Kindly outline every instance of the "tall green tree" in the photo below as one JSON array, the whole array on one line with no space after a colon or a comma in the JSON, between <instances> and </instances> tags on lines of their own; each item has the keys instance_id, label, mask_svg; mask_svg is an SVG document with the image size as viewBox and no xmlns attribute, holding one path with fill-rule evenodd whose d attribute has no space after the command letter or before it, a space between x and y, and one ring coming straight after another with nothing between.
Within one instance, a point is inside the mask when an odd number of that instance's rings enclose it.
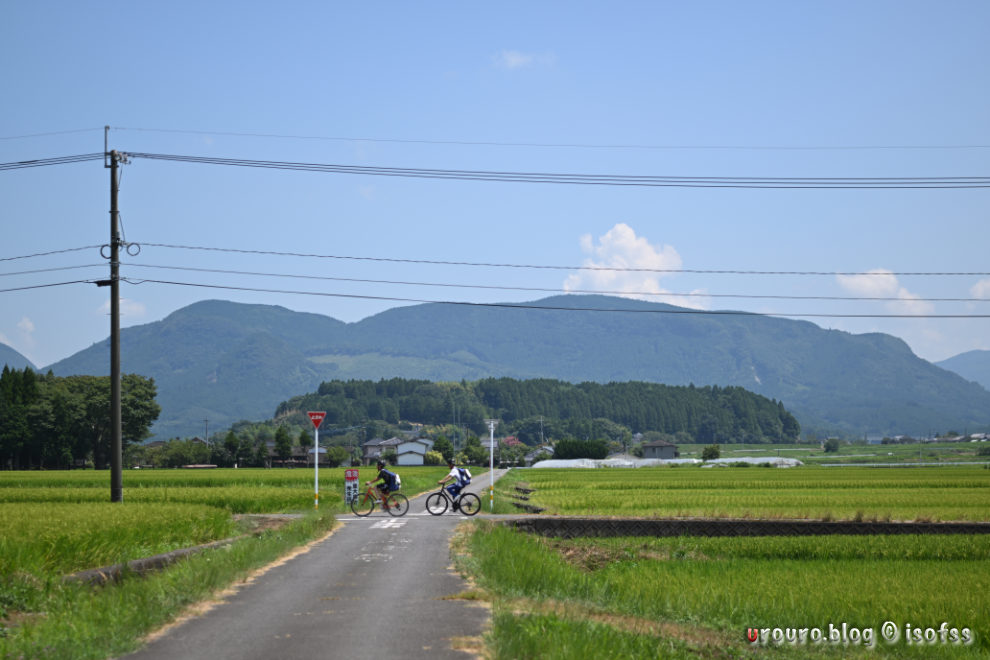
<instances>
[{"instance_id":1,"label":"tall green tree","mask_svg":"<svg viewBox=\"0 0 990 660\"><path fill-rule=\"evenodd\" d=\"M433 450L438 452L442 455L444 460L448 460L454 456L454 448L451 442L444 436L439 436L434 442Z\"/></svg>"},{"instance_id":2,"label":"tall green tree","mask_svg":"<svg viewBox=\"0 0 990 660\"><path fill-rule=\"evenodd\" d=\"M285 426L279 426L275 435L275 448L274 446L275 456L284 464L292 455L292 445L291 438L288 431Z\"/></svg>"},{"instance_id":3,"label":"tall green tree","mask_svg":"<svg viewBox=\"0 0 990 660\"><path fill-rule=\"evenodd\" d=\"M110 377L78 376L59 378L49 373L40 377L28 368L23 371L5 369L0 376L0 465L8 467L67 467L77 461L92 461L97 468L107 467L110 456ZM156 388L153 380L133 374L125 374L121 381L122 427L122 450L149 437L151 425L161 412L156 400Z\"/></svg>"}]
</instances>

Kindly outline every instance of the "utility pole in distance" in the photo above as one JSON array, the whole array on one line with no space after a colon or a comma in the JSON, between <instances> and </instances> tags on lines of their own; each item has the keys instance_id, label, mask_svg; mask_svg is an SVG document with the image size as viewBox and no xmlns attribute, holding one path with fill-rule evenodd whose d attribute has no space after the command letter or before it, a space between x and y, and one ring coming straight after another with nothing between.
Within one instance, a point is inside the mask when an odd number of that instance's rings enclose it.
<instances>
[{"instance_id":1,"label":"utility pole in distance","mask_svg":"<svg viewBox=\"0 0 990 660\"><path fill-rule=\"evenodd\" d=\"M111 453L111 502L123 502L122 467L122 427L121 394L120 337L119 281L119 249L120 245L119 226L118 193L119 186L118 165L122 156L114 150L110 153L111 167L111 214L110 243L111 331Z\"/></svg>"},{"instance_id":2,"label":"utility pole in distance","mask_svg":"<svg viewBox=\"0 0 990 660\"><path fill-rule=\"evenodd\" d=\"M96 282L98 286L110 286L111 310L110 361L111 403L110 415L111 437L111 502L123 502L122 467L122 429L121 394L120 337L119 274L119 252L121 241L119 230L118 192L119 188L119 163L126 163L126 155L116 151L109 151L107 145L109 126L105 126L105 167L110 169L111 180L110 197L110 232L109 255L103 253L101 248L101 255L110 260L110 279Z\"/></svg>"},{"instance_id":3,"label":"utility pole in distance","mask_svg":"<svg viewBox=\"0 0 990 660\"><path fill-rule=\"evenodd\" d=\"M487 419L486 422L490 431L490 511L493 511L494 507L494 431L495 427L498 423L498 419Z\"/></svg>"}]
</instances>

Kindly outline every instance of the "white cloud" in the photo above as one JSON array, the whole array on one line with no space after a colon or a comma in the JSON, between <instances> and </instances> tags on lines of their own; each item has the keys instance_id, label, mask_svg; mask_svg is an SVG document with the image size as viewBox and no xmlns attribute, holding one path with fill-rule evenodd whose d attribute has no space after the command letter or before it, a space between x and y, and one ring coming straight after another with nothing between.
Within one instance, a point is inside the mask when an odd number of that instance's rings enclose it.
<instances>
[{"instance_id":1,"label":"white cloud","mask_svg":"<svg viewBox=\"0 0 990 660\"><path fill-rule=\"evenodd\" d=\"M526 53L514 50L504 50L493 56L493 61L497 67L510 70L522 69L537 66L551 66L555 64L556 60L556 56L548 53L540 54Z\"/></svg>"},{"instance_id":2,"label":"white cloud","mask_svg":"<svg viewBox=\"0 0 990 660\"><path fill-rule=\"evenodd\" d=\"M35 329L35 324L29 317L22 317L17 326L21 336L21 344L25 349L20 351L24 353L29 350L33 349L36 345L36 340L34 335Z\"/></svg>"},{"instance_id":3,"label":"white cloud","mask_svg":"<svg viewBox=\"0 0 990 660\"><path fill-rule=\"evenodd\" d=\"M921 300L919 296L902 287L897 278L891 271L884 269L874 269L862 274L854 275L837 275L837 280L840 286L848 292L861 297L896 298L885 302L884 306L889 313L918 315L933 314L934 306L930 301Z\"/></svg>"},{"instance_id":4,"label":"white cloud","mask_svg":"<svg viewBox=\"0 0 990 660\"><path fill-rule=\"evenodd\" d=\"M990 298L990 279L984 279L979 281L971 287L970 292L971 296L975 298Z\"/></svg>"},{"instance_id":5,"label":"white cloud","mask_svg":"<svg viewBox=\"0 0 990 660\"><path fill-rule=\"evenodd\" d=\"M666 302L685 307L706 308L708 303L701 290L692 291L692 296L676 295L661 286L660 279L674 274L660 271L676 271L682 267L682 259L675 249L668 245L653 245L644 237L639 237L631 227L624 223L619 223L595 241L589 233L579 238L582 251L591 256L584 260L581 270L568 276L563 285L565 292L589 291L657 302Z\"/></svg>"},{"instance_id":6,"label":"white cloud","mask_svg":"<svg viewBox=\"0 0 990 660\"><path fill-rule=\"evenodd\" d=\"M862 274L852 275L837 275L837 279L840 286L847 291L856 295L864 297L891 297L898 291L899 285L897 278L891 271L883 269L874 269Z\"/></svg>"},{"instance_id":7,"label":"white cloud","mask_svg":"<svg viewBox=\"0 0 990 660\"><path fill-rule=\"evenodd\" d=\"M34 323L29 317L22 317L20 321L16 324L17 331L16 338L12 338L4 333L0 333L0 342L21 353L33 361L32 357L29 354L35 347L37 343L34 334L36 328Z\"/></svg>"}]
</instances>

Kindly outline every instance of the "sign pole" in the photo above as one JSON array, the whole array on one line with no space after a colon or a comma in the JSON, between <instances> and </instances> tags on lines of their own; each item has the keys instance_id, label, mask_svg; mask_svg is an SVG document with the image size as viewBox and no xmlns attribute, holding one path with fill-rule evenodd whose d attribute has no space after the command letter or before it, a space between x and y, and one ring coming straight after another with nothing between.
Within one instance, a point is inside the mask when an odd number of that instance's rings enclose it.
<instances>
[{"instance_id":1,"label":"sign pole","mask_svg":"<svg viewBox=\"0 0 990 660\"><path fill-rule=\"evenodd\" d=\"M493 512L494 506L494 429L499 420L494 419L487 420L490 432L490 511Z\"/></svg>"},{"instance_id":2,"label":"sign pole","mask_svg":"<svg viewBox=\"0 0 990 660\"><path fill-rule=\"evenodd\" d=\"M319 499L319 455L319 427L326 415L326 411L311 411L307 413L314 427L314 509L318 509Z\"/></svg>"},{"instance_id":3,"label":"sign pole","mask_svg":"<svg viewBox=\"0 0 990 660\"><path fill-rule=\"evenodd\" d=\"M318 427L314 427L314 509L318 509L319 499L319 436Z\"/></svg>"}]
</instances>

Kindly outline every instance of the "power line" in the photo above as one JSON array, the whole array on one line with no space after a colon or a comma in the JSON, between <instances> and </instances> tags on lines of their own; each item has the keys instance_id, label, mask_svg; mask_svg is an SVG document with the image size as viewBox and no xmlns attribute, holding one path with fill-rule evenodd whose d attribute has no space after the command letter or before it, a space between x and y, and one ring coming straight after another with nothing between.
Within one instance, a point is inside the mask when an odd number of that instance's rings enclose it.
<instances>
[{"instance_id":1,"label":"power line","mask_svg":"<svg viewBox=\"0 0 990 660\"><path fill-rule=\"evenodd\" d=\"M43 269L36 269L24 271L14 272L0 273L0 277L34 274L80 269L98 267L104 268L107 264L89 264L87 265L79 265L47 268Z\"/></svg>"},{"instance_id":2,"label":"power line","mask_svg":"<svg viewBox=\"0 0 990 660\"><path fill-rule=\"evenodd\" d=\"M512 291L520 291L567 294L614 295L627 295L681 298L718 298L741 299L798 300L907 302L904 298L886 297L808 295L740 294L727 294L688 292L668 292L568 289L495 285L389 280L265 272L146 264L126 263L122 262L121 266L142 268L250 276L373 284ZM990 298L918 298L910 298L910 302L990 302Z\"/></svg>"},{"instance_id":3,"label":"power line","mask_svg":"<svg viewBox=\"0 0 990 660\"><path fill-rule=\"evenodd\" d=\"M758 275L771 276L971 276L990 276L990 272L912 271L881 271L770 271L748 270L660 268L650 268L577 265L548 265L455 261L321 254L219 247L197 246L143 242L142 246L186 250L273 256L341 260L452 266L459 266L545 270L631 272L640 272L674 274Z\"/></svg>"},{"instance_id":4,"label":"power line","mask_svg":"<svg viewBox=\"0 0 990 660\"><path fill-rule=\"evenodd\" d=\"M76 280L74 281L70 281L37 285L31 285L27 286L3 289L0 289L0 293L4 293L27 290L53 287L84 283L89 284L93 284L97 282L94 280Z\"/></svg>"},{"instance_id":5,"label":"power line","mask_svg":"<svg viewBox=\"0 0 990 660\"><path fill-rule=\"evenodd\" d=\"M4 257L0 258L0 262L40 257L92 249L99 249L101 245L91 245L89 246L85 246L58 250L11 257Z\"/></svg>"},{"instance_id":6,"label":"power line","mask_svg":"<svg viewBox=\"0 0 990 660\"><path fill-rule=\"evenodd\" d=\"M408 168L291 162L130 152L126 155L133 158L201 164L342 174L472 181L633 187L730 188L783 189L927 189L990 188L990 177L830 177L816 178L800 177L720 177L589 174Z\"/></svg>"},{"instance_id":7,"label":"power line","mask_svg":"<svg viewBox=\"0 0 990 660\"><path fill-rule=\"evenodd\" d=\"M113 130L175 134L202 135L344 142L415 144L469 146L587 149L666 150L715 150L794 151L893 150L947 150L990 149L990 145L979 144L959 145L807 145L802 146L768 145L702 145L668 144L660 145L617 143L606 144L582 143L556 143L415 139L323 136L250 132L216 131L129 127L112 127Z\"/></svg>"},{"instance_id":8,"label":"power line","mask_svg":"<svg viewBox=\"0 0 990 660\"><path fill-rule=\"evenodd\" d=\"M90 128L55 131L29 134L10 136L0 136L0 140L12 140L61 135L96 131L103 130L102 126L97 128Z\"/></svg>"},{"instance_id":9,"label":"power line","mask_svg":"<svg viewBox=\"0 0 990 660\"><path fill-rule=\"evenodd\" d=\"M86 154L20 161L4 163L0 163L0 171L12 170L56 165L69 164L97 160L101 160L105 157L103 153L92 153Z\"/></svg>"},{"instance_id":10,"label":"power line","mask_svg":"<svg viewBox=\"0 0 990 660\"><path fill-rule=\"evenodd\" d=\"M184 282L150 279L134 280L125 277L123 281L133 285L149 283L178 286L288 295L298 295L413 303L453 305L486 308L502 308L578 312L583 311L590 312L692 315L803 318L912 318L935 319L977 319L990 318L990 314L850 314L828 313L762 313L727 310L702 310L685 308L661 309L648 309L616 308L608 309L585 307L560 307L522 303L482 303L462 301L438 300L307 291L234 286L191 282Z\"/></svg>"}]
</instances>

